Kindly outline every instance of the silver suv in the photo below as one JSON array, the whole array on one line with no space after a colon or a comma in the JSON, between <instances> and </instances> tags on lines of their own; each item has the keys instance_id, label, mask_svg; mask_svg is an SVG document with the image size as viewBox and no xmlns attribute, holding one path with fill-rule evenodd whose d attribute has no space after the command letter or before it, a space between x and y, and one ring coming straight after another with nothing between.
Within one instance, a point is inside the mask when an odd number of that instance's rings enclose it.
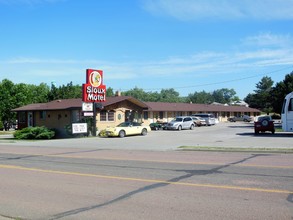
<instances>
[{"instance_id":1,"label":"silver suv","mask_svg":"<svg viewBox=\"0 0 293 220\"><path fill-rule=\"evenodd\" d=\"M188 116L179 116L181 117L177 117L171 121L167 124L167 129L169 130L173 130L190 129L194 129L194 123L192 117Z\"/></svg>"}]
</instances>

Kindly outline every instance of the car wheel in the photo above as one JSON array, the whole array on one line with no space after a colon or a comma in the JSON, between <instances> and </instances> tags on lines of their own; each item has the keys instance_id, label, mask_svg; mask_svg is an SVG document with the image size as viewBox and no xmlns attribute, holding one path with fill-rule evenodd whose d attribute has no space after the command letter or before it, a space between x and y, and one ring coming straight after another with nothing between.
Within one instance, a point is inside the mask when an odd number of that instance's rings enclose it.
<instances>
[{"instance_id":1,"label":"car wheel","mask_svg":"<svg viewBox=\"0 0 293 220\"><path fill-rule=\"evenodd\" d=\"M193 130L194 129L194 125L193 123L190 127L190 130Z\"/></svg>"},{"instance_id":2,"label":"car wheel","mask_svg":"<svg viewBox=\"0 0 293 220\"><path fill-rule=\"evenodd\" d=\"M178 127L178 131L181 131L182 129L181 125L179 126Z\"/></svg>"},{"instance_id":3,"label":"car wheel","mask_svg":"<svg viewBox=\"0 0 293 220\"><path fill-rule=\"evenodd\" d=\"M125 131L123 130L122 129L119 133L119 137L121 138L125 137Z\"/></svg>"},{"instance_id":4,"label":"car wheel","mask_svg":"<svg viewBox=\"0 0 293 220\"><path fill-rule=\"evenodd\" d=\"M141 133L143 136L147 135L147 129L144 128Z\"/></svg>"}]
</instances>

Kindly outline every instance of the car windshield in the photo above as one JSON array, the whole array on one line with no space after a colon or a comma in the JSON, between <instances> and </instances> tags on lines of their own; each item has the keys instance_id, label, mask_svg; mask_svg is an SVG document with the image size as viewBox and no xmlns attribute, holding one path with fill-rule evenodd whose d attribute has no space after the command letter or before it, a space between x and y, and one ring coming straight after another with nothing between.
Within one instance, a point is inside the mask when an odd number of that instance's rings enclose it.
<instances>
[{"instance_id":1,"label":"car windshield","mask_svg":"<svg viewBox=\"0 0 293 220\"><path fill-rule=\"evenodd\" d=\"M116 126L119 127L127 127L131 126L131 123L129 122L124 122Z\"/></svg>"}]
</instances>

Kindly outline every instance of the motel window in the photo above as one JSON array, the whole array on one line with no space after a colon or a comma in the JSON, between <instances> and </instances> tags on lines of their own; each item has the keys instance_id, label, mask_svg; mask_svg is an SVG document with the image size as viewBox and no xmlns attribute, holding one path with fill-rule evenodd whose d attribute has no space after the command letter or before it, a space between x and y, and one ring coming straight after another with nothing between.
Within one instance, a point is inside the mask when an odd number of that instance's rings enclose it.
<instances>
[{"instance_id":1,"label":"motel window","mask_svg":"<svg viewBox=\"0 0 293 220\"><path fill-rule=\"evenodd\" d=\"M41 111L39 112L40 118L40 119L44 120L46 117L46 111Z\"/></svg>"},{"instance_id":2,"label":"motel window","mask_svg":"<svg viewBox=\"0 0 293 220\"><path fill-rule=\"evenodd\" d=\"M149 118L148 113L146 110L144 113L144 120L147 120Z\"/></svg>"},{"instance_id":3,"label":"motel window","mask_svg":"<svg viewBox=\"0 0 293 220\"><path fill-rule=\"evenodd\" d=\"M114 121L114 111L110 111L109 113L108 111L108 121Z\"/></svg>"},{"instance_id":4,"label":"motel window","mask_svg":"<svg viewBox=\"0 0 293 220\"><path fill-rule=\"evenodd\" d=\"M106 111L101 111L100 114L100 121L107 121L107 115L106 117L107 113Z\"/></svg>"},{"instance_id":5,"label":"motel window","mask_svg":"<svg viewBox=\"0 0 293 220\"><path fill-rule=\"evenodd\" d=\"M159 118L162 119L164 118L164 113L165 112L161 111L159 113Z\"/></svg>"},{"instance_id":6,"label":"motel window","mask_svg":"<svg viewBox=\"0 0 293 220\"><path fill-rule=\"evenodd\" d=\"M182 112L176 112L176 117L181 116L182 116Z\"/></svg>"},{"instance_id":7,"label":"motel window","mask_svg":"<svg viewBox=\"0 0 293 220\"><path fill-rule=\"evenodd\" d=\"M110 112L106 111L101 111L100 114L100 121L114 121L114 111L108 111Z\"/></svg>"},{"instance_id":8,"label":"motel window","mask_svg":"<svg viewBox=\"0 0 293 220\"><path fill-rule=\"evenodd\" d=\"M19 112L19 116L18 117L19 123L25 123L26 121L26 112Z\"/></svg>"},{"instance_id":9,"label":"motel window","mask_svg":"<svg viewBox=\"0 0 293 220\"><path fill-rule=\"evenodd\" d=\"M72 113L72 122L77 122L81 121L82 117L82 112L78 110L73 110ZM49 115L48 116L49 118Z\"/></svg>"}]
</instances>

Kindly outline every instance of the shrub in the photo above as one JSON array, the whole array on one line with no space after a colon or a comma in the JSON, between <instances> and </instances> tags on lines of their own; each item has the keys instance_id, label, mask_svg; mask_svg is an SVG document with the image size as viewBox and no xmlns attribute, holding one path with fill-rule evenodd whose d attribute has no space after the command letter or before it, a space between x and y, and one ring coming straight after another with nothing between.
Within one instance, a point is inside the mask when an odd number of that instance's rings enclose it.
<instances>
[{"instance_id":1,"label":"shrub","mask_svg":"<svg viewBox=\"0 0 293 220\"><path fill-rule=\"evenodd\" d=\"M101 130L99 134L100 137L107 137L108 136L106 132L106 129L102 130Z\"/></svg>"},{"instance_id":2,"label":"shrub","mask_svg":"<svg viewBox=\"0 0 293 220\"><path fill-rule=\"evenodd\" d=\"M17 139L50 139L54 137L55 136L55 132L47 128L42 126L43 127L28 127L21 130L19 130L14 133L14 137Z\"/></svg>"}]
</instances>

